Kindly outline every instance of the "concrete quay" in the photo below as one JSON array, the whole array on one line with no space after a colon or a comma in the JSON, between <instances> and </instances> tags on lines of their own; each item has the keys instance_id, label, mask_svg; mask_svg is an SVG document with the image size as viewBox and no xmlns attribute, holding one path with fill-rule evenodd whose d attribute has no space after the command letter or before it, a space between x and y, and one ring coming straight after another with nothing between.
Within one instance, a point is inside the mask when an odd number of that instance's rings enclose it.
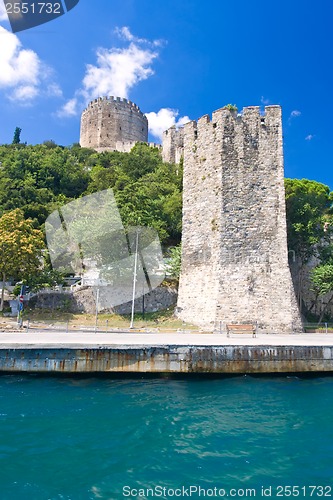
<instances>
[{"instance_id":1,"label":"concrete quay","mask_svg":"<svg viewBox=\"0 0 333 500\"><path fill-rule=\"evenodd\" d=\"M39 331L25 332L0 332L0 371L16 373L20 372L37 373L143 373L194 373L229 374L333 372L333 334L259 334L256 339L246 335L234 335L228 338L225 334L195 333L130 332L110 332L106 333Z\"/></svg>"}]
</instances>

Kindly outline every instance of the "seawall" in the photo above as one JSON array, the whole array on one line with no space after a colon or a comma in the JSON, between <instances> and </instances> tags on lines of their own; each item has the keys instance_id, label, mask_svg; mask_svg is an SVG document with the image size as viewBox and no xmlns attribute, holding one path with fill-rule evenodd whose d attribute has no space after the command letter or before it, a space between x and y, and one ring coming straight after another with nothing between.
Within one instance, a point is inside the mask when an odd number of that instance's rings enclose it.
<instances>
[{"instance_id":1,"label":"seawall","mask_svg":"<svg viewBox=\"0 0 333 500\"><path fill-rule=\"evenodd\" d=\"M0 334L0 372L69 373L183 373L240 374L327 372L333 372L333 336L329 334L325 335L276 335L272 344L267 335L260 338L227 338L223 335L201 334L177 334L177 340L173 341L176 334L167 335L150 333L144 334L135 333L113 334L84 334L85 338L78 342L75 336L70 334L59 334L59 342L54 339L54 335L40 334L38 341L33 341L26 333L24 341L15 339L15 334ZM169 343L164 337L171 337ZM16 334L19 338L25 334Z\"/></svg>"}]
</instances>

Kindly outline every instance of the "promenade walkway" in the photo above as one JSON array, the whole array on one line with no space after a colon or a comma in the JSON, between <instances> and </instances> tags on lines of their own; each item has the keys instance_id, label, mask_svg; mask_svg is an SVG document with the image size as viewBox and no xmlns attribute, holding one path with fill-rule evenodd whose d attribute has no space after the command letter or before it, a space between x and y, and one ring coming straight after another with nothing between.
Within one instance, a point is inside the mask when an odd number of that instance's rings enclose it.
<instances>
[{"instance_id":1,"label":"promenade walkway","mask_svg":"<svg viewBox=\"0 0 333 500\"><path fill-rule=\"evenodd\" d=\"M170 333L160 332L137 332L133 331L100 333L88 332L76 332L31 330L28 332L24 330L20 333L8 331L0 331L0 348L27 348L60 347L64 346L74 348L107 346L108 347L145 346L149 347L160 346L283 346L333 346L333 333L271 334L258 334L255 339L250 335L235 335L228 337L224 334L177 332Z\"/></svg>"}]
</instances>

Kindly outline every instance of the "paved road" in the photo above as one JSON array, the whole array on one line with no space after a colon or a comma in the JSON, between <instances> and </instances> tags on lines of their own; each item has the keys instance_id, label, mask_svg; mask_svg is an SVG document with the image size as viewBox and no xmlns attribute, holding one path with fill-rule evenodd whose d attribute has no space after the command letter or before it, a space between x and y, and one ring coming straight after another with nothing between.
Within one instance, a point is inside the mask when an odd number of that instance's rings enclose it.
<instances>
[{"instance_id":1,"label":"paved road","mask_svg":"<svg viewBox=\"0 0 333 500\"><path fill-rule=\"evenodd\" d=\"M227 346L231 345L250 346L333 346L333 333L323 334L314 333L292 334L258 334L257 338L253 338L249 335L234 335L229 338L224 334L187 333L139 332L96 333L86 332L76 332L38 331L34 330L28 332L16 333L8 331L0 333L0 348L20 348L67 347L78 348L98 346L121 346L125 347L138 346L163 346L167 345L196 346Z\"/></svg>"}]
</instances>

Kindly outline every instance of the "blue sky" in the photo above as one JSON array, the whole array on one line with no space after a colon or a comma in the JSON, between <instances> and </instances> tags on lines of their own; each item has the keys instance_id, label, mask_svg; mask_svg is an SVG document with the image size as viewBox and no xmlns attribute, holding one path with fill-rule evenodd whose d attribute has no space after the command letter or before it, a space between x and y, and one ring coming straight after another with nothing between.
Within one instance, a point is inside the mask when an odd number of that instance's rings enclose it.
<instances>
[{"instance_id":1,"label":"blue sky","mask_svg":"<svg viewBox=\"0 0 333 500\"><path fill-rule=\"evenodd\" d=\"M332 51L333 47L333 4L328 0L280 0L276 1L222 0L83 0L69 13L50 23L13 35L0 1L0 143L11 143L16 125L22 128L21 140L34 144L50 139L64 146L79 141L80 112L91 99L100 95L120 95L132 99L150 119L151 140L159 142L158 136L163 128L208 114L228 103L236 104L240 108L250 105L281 104L283 109L284 129L285 171L286 177L314 179L329 185L333 190L333 149L332 145L333 89Z\"/></svg>"}]
</instances>

